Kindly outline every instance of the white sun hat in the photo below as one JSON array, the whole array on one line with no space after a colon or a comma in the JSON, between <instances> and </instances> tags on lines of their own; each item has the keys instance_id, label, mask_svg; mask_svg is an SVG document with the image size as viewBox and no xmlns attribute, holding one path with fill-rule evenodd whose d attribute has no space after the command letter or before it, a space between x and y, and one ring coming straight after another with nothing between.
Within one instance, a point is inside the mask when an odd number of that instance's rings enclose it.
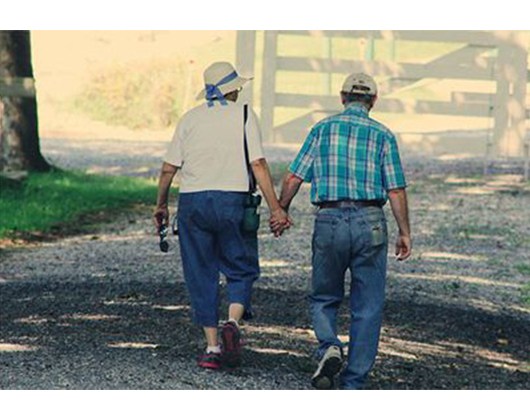
<instances>
[{"instance_id":1,"label":"white sun hat","mask_svg":"<svg viewBox=\"0 0 530 420\"><path fill-rule=\"evenodd\" d=\"M224 95L240 88L253 78L246 78L239 76L233 65L227 62L215 62L208 67L204 72L204 80L205 88L197 95L197 99L206 98L209 102L209 106L213 98L220 99L223 104Z\"/></svg>"},{"instance_id":2,"label":"white sun hat","mask_svg":"<svg viewBox=\"0 0 530 420\"><path fill-rule=\"evenodd\" d=\"M377 95L377 86L375 80L370 76L364 73L353 73L348 76L345 80L342 87L342 92L349 93L361 94L372 95Z\"/></svg>"}]
</instances>

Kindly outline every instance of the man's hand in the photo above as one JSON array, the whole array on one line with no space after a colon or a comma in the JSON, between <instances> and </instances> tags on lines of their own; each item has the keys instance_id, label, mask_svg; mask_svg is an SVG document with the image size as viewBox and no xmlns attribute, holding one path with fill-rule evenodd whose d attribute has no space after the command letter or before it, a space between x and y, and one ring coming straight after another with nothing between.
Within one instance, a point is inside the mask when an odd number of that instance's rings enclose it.
<instances>
[{"instance_id":1,"label":"man's hand","mask_svg":"<svg viewBox=\"0 0 530 420\"><path fill-rule=\"evenodd\" d=\"M271 212L271 215L269 221L270 228L275 237L281 236L285 230L290 228L293 223L291 219L285 210L281 208L279 208Z\"/></svg>"},{"instance_id":2,"label":"man's hand","mask_svg":"<svg viewBox=\"0 0 530 420\"><path fill-rule=\"evenodd\" d=\"M412 245L410 236L399 235L396 242L396 246L395 251L396 259L400 261L406 260L411 254Z\"/></svg>"},{"instance_id":3,"label":"man's hand","mask_svg":"<svg viewBox=\"0 0 530 420\"><path fill-rule=\"evenodd\" d=\"M402 261L407 259L411 254L412 245L411 240L411 232L408 213L408 208L407 195L404 188L389 190L388 194L393 214L396 220L398 226L399 234L396 244L395 254L397 260Z\"/></svg>"},{"instance_id":4,"label":"man's hand","mask_svg":"<svg viewBox=\"0 0 530 420\"><path fill-rule=\"evenodd\" d=\"M169 217L169 213L167 205L163 205L156 208L153 214L153 220L158 232L161 225L164 224L168 225Z\"/></svg>"}]
</instances>

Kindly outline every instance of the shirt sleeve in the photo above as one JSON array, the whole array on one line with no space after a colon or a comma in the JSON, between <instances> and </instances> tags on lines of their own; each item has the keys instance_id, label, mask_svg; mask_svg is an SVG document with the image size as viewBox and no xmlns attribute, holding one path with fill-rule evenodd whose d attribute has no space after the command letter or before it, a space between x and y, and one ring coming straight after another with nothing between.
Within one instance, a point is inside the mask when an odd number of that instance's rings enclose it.
<instances>
[{"instance_id":1,"label":"shirt sleeve","mask_svg":"<svg viewBox=\"0 0 530 420\"><path fill-rule=\"evenodd\" d=\"M313 164L315 156L317 141L318 143L318 132L314 127L307 137L300 151L289 167L289 171L293 174L306 182L310 182L313 177Z\"/></svg>"},{"instance_id":2,"label":"shirt sleeve","mask_svg":"<svg viewBox=\"0 0 530 420\"><path fill-rule=\"evenodd\" d=\"M397 141L394 135L390 135L386 140L384 149L383 164L383 186L387 192L388 191L393 189L404 188L406 187L406 182L404 174L398 149Z\"/></svg>"},{"instance_id":3,"label":"shirt sleeve","mask_svg":"<svg viewBox=\"0 0 530 420\"><path fill-rule=\"evenodd\" d=\"M182 148L182 144L184 137L184 128L181 120L177 126L174 133L171 141L164 156L163 160L168 163L177 167L182 167L183 161Z\"/></svg>"},{"instance_id":4,"label":"shirt sleeve","mask_svg":"<svg viewBox=\"0 0 530 420\"><path fill-rule=\"evenodd\" d=\"M248 146L249 158L250 162L255 161L264 157L261 132L258 117L250 106L248 108L248 117L246 125L247 145Z\"/></svg>"}]
</instances>

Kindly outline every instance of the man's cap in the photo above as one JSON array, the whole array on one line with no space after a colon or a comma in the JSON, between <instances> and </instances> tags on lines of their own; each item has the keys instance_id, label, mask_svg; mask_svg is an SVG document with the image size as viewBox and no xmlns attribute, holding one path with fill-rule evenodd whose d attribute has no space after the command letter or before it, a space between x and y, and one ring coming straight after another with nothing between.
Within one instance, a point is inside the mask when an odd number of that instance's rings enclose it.
<instances>
[{"instance_id":1,"label":"man's cap","mask_svg":"<svg viewBox=\"0 0 530 420\"><path fill-rule=\"evenodd\" d=\"M205 87L197 96L197 99L203 98L210 99L215 97L219 98L219 93L223 95L236 90L240 88L252 78L246 78L239 76L233 65L227 62L216 62L207 67L203 74Z\"/></svg>"},{"instance_id":2,"label":"man's cap","mask_svg":"<svg viewBox=\"0 0 530 420\"><path fill-rule=\"evenodd\" d=\"M377 86L375 80L370 76L364 73L353 73L348 76L345 80L342 87L342 92L346 93L350 93L372 95L377 95Z\"/></svg>"}]
</instances>

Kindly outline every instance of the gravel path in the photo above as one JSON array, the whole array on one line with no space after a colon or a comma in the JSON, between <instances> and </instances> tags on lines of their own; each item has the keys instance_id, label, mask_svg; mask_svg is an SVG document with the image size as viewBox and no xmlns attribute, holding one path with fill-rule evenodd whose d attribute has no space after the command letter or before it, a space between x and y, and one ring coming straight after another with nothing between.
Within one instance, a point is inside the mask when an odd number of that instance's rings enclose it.
<instances>
[{"instance_id":1,"label":"gravel path","mask_svg":"<svg viewBox=\"0 0 530 420\"><path fill-rule=\"evenodd\" d=\"M309 389L309 378L315 366L311 357L315 342L308 317L305 293L310 273L310 241L313 213L305 186L294 201L292 214L296 225L279 240L273 238L263 224L260 236L262 275L255 292L256 320L243 326L246 340L244 367L234 372L209 372L198 369L192 360L202 345L201 332L188 321L189 303L183 282L177 239L172 236L169 254L160 254L149 218L151 207L122 213L112 225L103 225L92 233L0 252L0 389ZM499 174L483 180L480 161L429 161L407 158L405 162L408 176L414 238L414 255L407 263L397 263L390 258L387 300L380 351L369 385L370 389L530 389L530 258L530 187L517 182L515 175ZM108 173L156 177L165 145L160 142L94 141L43 140L43 153L58 166ZM270 162L289 161L297 151L293 146L266 147ZM342 309L340 333L346 338L347 312ZM392 242L395 238L395 226L387 207Z\"/></svg>"}]
</instances>

